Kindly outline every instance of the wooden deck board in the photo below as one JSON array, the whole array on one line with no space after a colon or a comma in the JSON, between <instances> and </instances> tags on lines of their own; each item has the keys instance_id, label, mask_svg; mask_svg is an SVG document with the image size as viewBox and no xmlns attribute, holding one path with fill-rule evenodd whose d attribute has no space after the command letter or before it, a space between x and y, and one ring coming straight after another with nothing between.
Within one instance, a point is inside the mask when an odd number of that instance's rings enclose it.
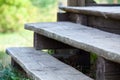
<instances>
[{"instance_id":1,"label":"wooden deck board","mask_svg":"<svg viewBox=\"0 0 120 80\"><path fill-rule=\"evenodd\" d=\"M110 6L112 7L108 6L110 7L106 6L107 7L103 6L105 7L101 6L92 6L88 7L60 7L60 9L61 9L68 12L79 13L83 14L88 15L100 16L106 18L110 18L119 19L120 21L120 7L118 6Z\"/></svg>"},{"instance_id":2,"label":"wooden deck board","mask_svg":"<svg viewBox=\"0 0 120 80\"><path fill-rule=\"evenodd\" d=\"M35 48L19 47L15 47L17 48L7 48L6 52L10 55L11 55L11 56L14 60L15 61L22 67L33 80L93 80L82 73L73 68L72 67L61 62L55 58L46 53L42 52L38 50L33 49Z\"/></svg>"},{"instance_id":3,"label":"wooden deck board","mask_svg":"<svg viewBox=\"0 0 120 80\"><path fill-rule=\"evenodd\" d=\"M51 23L33 23L27 24L25 25L25 29L31 30L47 37L60 41L64 43L80 49L81 49L91 52L96 53L96 54L105 58L112 61L120 63L120 35L115 34L102 31L97 29L84 26L80 24L78 24L67 22L53 22Z\"/></svg>"}]
</instances>

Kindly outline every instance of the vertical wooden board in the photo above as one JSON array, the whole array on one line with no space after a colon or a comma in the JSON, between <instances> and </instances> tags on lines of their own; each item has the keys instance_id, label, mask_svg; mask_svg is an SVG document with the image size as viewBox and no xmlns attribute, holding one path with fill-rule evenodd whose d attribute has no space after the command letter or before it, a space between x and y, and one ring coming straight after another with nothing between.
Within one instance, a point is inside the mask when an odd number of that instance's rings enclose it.
<instances>
[{"instance_id":1,"label":"vertical wooden board","mask_svg":"<svg viewBox=\"0 0 120 80\"><path fill-rule=\"evenodd\" d=\"M75 23L80 24L87 25L87 16L80 14L73 13L69 13L69 17L70 21Z\"/></svg>"},{"instance_id":2,"label":"vertical wooden board","mask_svg":"<svg viewBox=\"0 0 120 80\"><path fill-rule=\"evenodd\" d=\"M68 0L68 6L85 6L85 0Z\"/></svg>"},{"instance_id":3,"label":"vertical wooden board","mask_svg":"<svg viewBox=\"0 0 120 80\"><path fill-rule=\"evenodd\" d=\"M105 63L103 58L99 57L98 56L97 65L96 76L96 80L105 80L105 76L103 75L105 75L104 71L105 73Z\"/></svg>"},{"instance_id":4,"label":"vertical wooden board","mask_svg":"<svg viewBox=\"0 0 120 80\"><path fill-rule=\"evenodd\" d=\"M96 28L109 32L116 33L116 34L120 34L120 21L119 20L115 20L113 19L100 17L92 16L88 16L88 20L86 21L88 21L88 25L93 27Z\"/></svg>"},{"instance_id":5,"label":"vertical wooden board","mask_svg":"<svg viewBox=\"0 0 120 80\"><path fill-rule=\"evenodd\" d=\"M96 76L96 80L120 80L120 64L113 62L107 60L101 57L99 57L97 63L97 70L96 74L97 72Z\"/></svg>"},{"instance_id":6,"label":"vertical wooden board","mask_svg":"<svg viewBox=\"0 0 120 80\"><path fill-rule=\"evenodd\" d=\"M87 0L78 0L77 3L78 6L85 6L86 5L85 1Z\"/></svg>"},{"instance_id":7,"label":"vertical wooden board","mask_svg":"<svg viewBox=\"0 0 120 80\"><path fill-rule=\"evenodd\" d=\"M96 4L97 3L93 0L68 0L68 6L87 6Z\"/></svg>"},{"instance_id":8,"label":"vertical wooden board","mask_svg":"<svg viewBox=\"0 0 120 80\"><path fill-rule=\"evenodd\" d=\"M95 1L96 0L85 0L86 6L91 6L96 4L97 5Z\"/></svg>"},{"instance_id":9,"label":"vertical wooden board","mask_svg":"<svg viewBox=\"0 0 120 80\"><path fill-rule=\"evenodd\" d=\"M57 21L69 21L69 14L67 13L63 13L59 12L58 14L57 12Z\"/></svg>"},{"instance_id":10,"label":"vertical wooden board","mask_svg":"<svg viewBox=\"0 0 120 80\"><path fill-rule=\"evenodd\" d=\"M61 49L70 48L74 48L70 46L66 44L65 44L53 39L43 36L35 32L34 35L34 48L37 49Z\"/></svg>"},{"instance_id":11,"label":"vertical wooden board","mask_svg":"<svg viewBox=\"0 0 120 80\"><path fill-rule=\"evenodd\" d=\"M77 0L68 0L68 6L77 6Z\"/></svg>"}]
</instances>

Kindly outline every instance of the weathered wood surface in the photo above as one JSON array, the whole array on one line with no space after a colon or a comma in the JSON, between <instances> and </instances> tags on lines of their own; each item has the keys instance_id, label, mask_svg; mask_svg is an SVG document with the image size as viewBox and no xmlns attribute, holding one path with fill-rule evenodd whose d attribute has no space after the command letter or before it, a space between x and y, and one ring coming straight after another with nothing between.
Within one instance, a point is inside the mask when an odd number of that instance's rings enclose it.
<instances>
[{"instance_id":1,"label":"weathered wood surface","mask_svg":"<svg viewBox=\"0 0 120 80\"><path fill-rule=\"evenodd\" d=\"M113 33L120 34L120 20L110 19L106 19L102 17L96 16L87 16L87 25L89 26L93 26L91 27L97 28L101 30L102 30Z\"/></svg>"},{"instance_id":2,"label":"weathered wood surface","mask_svg":"<svg viewBox=\"0 0 120 80\"><path fill-rule=\"evenodd\" d=\"M67 3L68 1L68 6L86 6L95 4L95 1L93 0L68 0Z\"/></svg>"},{"instance_id":3,"label":"weathered wood surface","mask_svg":"<svg viewBox=\"0 0 120 80\"><path fill-rule=\"evenodd\" d=\"M120 6L120 4L98 4L92 3L88 3L88 6L105 6L103 7L107 6L109 7L112 6Z\"/></svg>"},{"instance_id":4,"label":"weathered wood surface","mask_svg":"<svg viewBox=\"0 0 120 80\"><path fill-rule=\"evenodd\" d=\"M88 15L100 16L106 18L107 19L108 18L119 19L120 21L120 7L119 6L115 7L117 6L107 7L102 7L98 6L100 7L94 6L90 6L92 7L60 7L60 9L61 9L68 12L78 13Z\"/></svg>"},{"instance_id":5,"label":"weathered wood surface","mask_svg":"<svg viewBox=\"0 0 120 80\"><path fill-rule=\"evenodd\" d=\"M97 65L97 69L96 80L120 80L120 64L109 61L101 57L98 57Z\"/></svg>"},{"instance_id":6,"label":"weathered wood surface","mask_svg":"<svg viewBox=\"0 0 120 80\"><path fill-rule=\"evenodd\" d=\"M80 24L87 25L87 17L84 15L73 13L69 13L68 18L69 16L69 21L72 22Z\"/></svg>"},{"instance_id":7,"label":"weathered wood surface","mask_svg":"<svg viewBox=\"0 0 120 80\"><path fill-rule=\"evenodd\" d=\"M67 13L64 13L60 12L58 13L57 14L57 21L69 21L69 18Z\"/></svg>"},{"instance_id":8,"label":"weathered wood surface","mask_svg":"<svg viewBox=\"0 0 120 80\"><path fill-rule=\"evenodd\" d=\"M73 47L60 42L61 41L57 41L53 39L46 37L37 33L34 33L34 48L38 50L47 49L75 49Z\"/></svg>"},{"instance_id":9,"label":"weathered wood surface","mask_svg":"<svg viewBox=\"0 0 120 80\"><path fill-rule=\"evenodd\" d=\"M112 61L120 63L120 35L110 33L106 32L93 28L88 27L78 24L67 22L54 22L52 23L30 23L25 25L25 29L31 30L36 32L44 36L60 41L64 43L72 46L77 48L85 50L89 52L93 52L100 56L101 56L109 60L113 60Z\"/></svg>"},{"instance_id":10,"label":"weathered wood surface","mask_svg":"<svg viewBox=\"0 0 120 80\"><path fill-rule=\"evenodd\" d=\"M8 48L6 52L10 55L11 55L14 60L25 70L29 77L30 77L34 80L93 80L82 73L71 67L70 66L63 63L46 53L42 52L38 51L40 50L36 50L33 48L28 48L22 47L24 48L17 47L19 48Z\"/></svg>"},{"instance_id":11,"label":"weathered wood surface","mask_svg":"<svg viewBox=\"0 0 120 80\"><path fill-rule=\"evenodd\" d=\"M85 0L68 0L67 3L68 1L68 6L85 6Z\"/></svg>"}]
</instances>

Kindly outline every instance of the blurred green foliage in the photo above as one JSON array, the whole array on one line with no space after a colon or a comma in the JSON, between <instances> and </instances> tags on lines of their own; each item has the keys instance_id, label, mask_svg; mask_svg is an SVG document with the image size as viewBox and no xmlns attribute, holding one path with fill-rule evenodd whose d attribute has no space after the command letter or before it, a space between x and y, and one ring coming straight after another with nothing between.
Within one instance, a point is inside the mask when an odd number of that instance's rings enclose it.
<instances>
[{"instance_id":1,"label":"blurred green foliage","mask_svg":"<svg viewBox=\"0 0 120 80\"><path fill-rule=\"evenodd\" d=\"M5 67L0 63L0 80L32 80L28 78L27 77L24 73L24 76L23 73L12 67L11 66Z\"/></svg>"},{"instance_id":2,"label":"blurred green foliage","mask_svg":"<svg viewBox=\"0 0 120 80\"><path fill-rule=\"evenodd\" d=\"M55 5L55 4L57 0L31 0L34 6L40 7L43 8L43 7L46 8L50 7L54 5ZM51 6L51 4L52 4L52 5Z\"/></svg>"},{"instance_id":3,"label":"blurred green foliage","mask_svg":"<svg viewBox=\"0 0 120 80\"><path fill-rule=\"evenodd\" d=\"M114 3L114 0L94 0L98 3L109 3L110 4ZM118 1L119 4L120 2L120 0L116 0Z\"/></svg>"},{"instance_id":4,"label":"blurred green foliage","mask_svg":"<svg viewBox=\"0 0 120 80\"><path fill-rule=\"evenodd\" d=\"M27 22L37 22L41 20L41 19L37 17L39 16L40 18L42 13L40 11L40 7L41 9L44 8L44 9L50 5L52 5L56 2L53 2L56 0L0 0L0 20L1 18L0 25L0 32L4 33L9 32L14 32L20 30L22 27L23 29L23 24Z\"/></svg>"}]
</instances>

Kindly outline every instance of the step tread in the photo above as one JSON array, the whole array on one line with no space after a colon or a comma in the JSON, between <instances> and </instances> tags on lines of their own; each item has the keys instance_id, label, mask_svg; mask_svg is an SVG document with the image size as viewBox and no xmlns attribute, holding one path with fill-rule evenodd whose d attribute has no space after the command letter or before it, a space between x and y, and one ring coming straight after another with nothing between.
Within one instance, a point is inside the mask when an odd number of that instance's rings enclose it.
<instances>
[{"instance_id":1,"label":"step tread","mask_svg":"<svg viewBox=\"0 0 120 80\"><path fill-rule=\"evenodd\" d=\"M25 25L25 29L31 30L38 33L42 35L59 41L74 47L85 50L91 52L96 53L96 54L105 58L112 61L120 63L120 35L115 34L111 33L110 33L93 28L89 27L79 24L77 24L69 22L53 22L49 23L45 22L46 23L29 23Z\"/></svg>"},{"instance_id":2,"label":"step tread","mask_svg":"<svg viewBox=\"0 0 120 80\"><path fill-rule=\"evenodd\" d=\"M102 7L104 6L90 6L88 7L60 7L60 9L61 9L68 12L79 13L83 14L88 15L101 16L107 19L108 18L120 19L120 6L108 6L110 7L106 6Z\"/></svg>"},{"instance_id":3,"label":"step tread","mask_svg":"<svg viewBox=\"0 0 120 80\"><path fill-rule=\"evenodd\" d=\"M23 68L29 76L33 78L33 80L94 80L92 79L75 69L68 65L63 63L63 62L60 61L48 54L40 51L41 50L35 50L34 48L30 47L14 47L10 48L7 48L6 52Z\"/></svg>"}]
</instances>

